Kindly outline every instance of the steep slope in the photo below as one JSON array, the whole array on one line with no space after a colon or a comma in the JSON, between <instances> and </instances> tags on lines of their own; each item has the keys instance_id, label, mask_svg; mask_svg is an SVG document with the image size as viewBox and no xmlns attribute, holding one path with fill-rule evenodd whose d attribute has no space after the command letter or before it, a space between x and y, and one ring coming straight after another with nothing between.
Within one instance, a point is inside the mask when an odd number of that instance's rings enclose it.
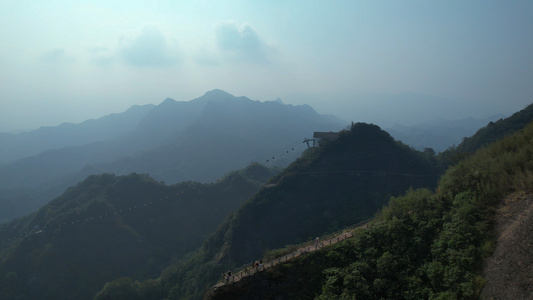
<instances>
[{"instance_id":1,"label":"steep slope","mask_svg":"<svg viewBox=\"0 0 533 300\"><path fill-rule=\"evenodd\" d=\"M337 244L329 248L303 256L254 276L248 277L234 285L219 288L206 294L206 299L427 299L474 299L494 297L498 299L531 299L531 233L528 229L532 228L530 191L533 187L533 121L528 126L480 150L448 170L441 180L436 192L424 189L410 191L401 197L393 198L366 230L359 233L352 239ZM496 250L486 265L484 278L482 273L485 260L495 248ZM497 232L492 232L496 220Z\"/></svg>"},{"instance_id":2,"label":"steep slope","mask_svg":"<svg viewBox=\"0 0 533 300\"><path fill-rule=\"evenodd\" d=\"M338 130L344 127L343 123L331 117L320 115L308 106L293 106L275 102L265 102L253 101L245 97L236 97L219 90L207 92L204 96L187 102L168 99L150 111L139 123L137 128L116 138L84 145L51 150L0 167L0 189L1 193L0 204L29 201L33 195L39 197L39 192L25 195L22 191L31 189L60 191L91 174L110 173L121 175L133 172L148 173L156 179L171 183L187 180L210 182L232 170L244 167L253 161L260 161L279 149L295 143L302 147L301 141L315 130L320 131ZM51 199L40 199L41 205ZM12 215L0 216L0 218L12 218Z\"/></svg>"},{"instance_id":3,"label":"steep slope","mask_svg":"<svg viewBox=\"0 0 533 300\"><path fill-rule=\"evenodd\" d=\"M89 177L33 214L0 227L1 248L0 261L0 299L90 299L106 281L123 276L145 278L155 275L173 259L179 259L189 252L195 250L226 216L257 191L260 185L273 175L272 171L260 165L252 164L245 169L231 173L214 185L188 182L167 186L144 175L133 174L125 176L117 176L107 174Z\"/></svg>"},{"instance_id":4,"label":"steep slope","mask_svg":"<svg viewBox=\"0 0 533 300\"><path fill-rule=\"evenodd\" d=\"M436 185L437 173L433 159L425 154L413 150L394 140L377 126L359 123L351 126L350 130L343 131L338 140L323 144L320 148L311 149L274 179L256 195L223 223L209 238L194 257L166 270L151 289L158 298L180 299L188 297L200 298L205 289L218 279L220 273L226 269L246 263L261 256L265 250L277 248L300 241L353 224L370 217L392 196L401 194L410 187L432 187ZM103 299L119 282L110 282L101 292L98 299Z\"/></svg>"},{"instance_id":5,"label":"steep slope","mask_svg":"<svg viewBox=\"0 0 533 300\"><path fill-rule=\"evenodd\" d=\"M427 157L393 140L388 134L376 126L359 123L354 125L339 138L310 155L297 161L275 180L276 187L262 191L238 210L230 224L232 239L226 239L221 247L230 249L223 254L228 261L239 263L254 259L266 249L278 248L304 238L331 231L356 223L370 217L392 196L401 194L410 187L434 187L438 175L431 162L432 157Z\"/></svg>"}]
</instances>

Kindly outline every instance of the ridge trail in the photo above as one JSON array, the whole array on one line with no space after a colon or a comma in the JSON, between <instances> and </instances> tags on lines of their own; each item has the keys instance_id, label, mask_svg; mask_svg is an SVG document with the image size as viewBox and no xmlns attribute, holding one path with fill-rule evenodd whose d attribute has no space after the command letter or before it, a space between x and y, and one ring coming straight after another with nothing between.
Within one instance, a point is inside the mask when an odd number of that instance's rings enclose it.
<instances>
[{"instance_id":1,"label":"ridge trail","mask_svg":"<svg viewBox=\"0 0 533 300\"><path fill-rule=\"evenodd\" d=\"M246 277L251 276L259 272L261 272L283 262L285 262L305 254L316 251L328 246L332 245L349 238L354 237L354 231L368 228L370 222L373 218L357 223L354 228L343 232L325 240L319 239L319 242L315 242L309 241L302 244L301 243L298 249L292 252L263 263L262 267L255 267L250 264L243 265L233 271L231 276L226 276L213 286L213 290L221 286L228 285L239 281Z\"/></svg>"}]
</instances>

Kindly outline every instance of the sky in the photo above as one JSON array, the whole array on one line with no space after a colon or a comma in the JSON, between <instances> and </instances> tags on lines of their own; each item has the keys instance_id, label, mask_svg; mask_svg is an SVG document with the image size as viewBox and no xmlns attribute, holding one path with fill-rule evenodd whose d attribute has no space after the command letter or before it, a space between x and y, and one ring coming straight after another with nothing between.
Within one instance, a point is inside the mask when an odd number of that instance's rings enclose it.
<instances>
[{"instance_id":1,"label":"sky","mask_svg":"<svg viewBox=\"0 0 533 300\"><path fill-rule=\"evenodd\" d=\"M159 104L169 97L179 101L187 101L199 97L209 90L222 89L234 95L264 101L280 98L286 103L295 105L308 104L320 113L336 115L346 120L358 121L378 115L385 119L395 120L394 112L421 102L438 103L448 118L469 116L484 117L498 113L509 114L524 108L533 101L533 1L356 1L134 1L55 1L0 0L0 132L11 132L86 120L124 111L133 105ZM422 120L427 111L412 115L404 114L404 121Z\"/></svg>"}]
</instances>

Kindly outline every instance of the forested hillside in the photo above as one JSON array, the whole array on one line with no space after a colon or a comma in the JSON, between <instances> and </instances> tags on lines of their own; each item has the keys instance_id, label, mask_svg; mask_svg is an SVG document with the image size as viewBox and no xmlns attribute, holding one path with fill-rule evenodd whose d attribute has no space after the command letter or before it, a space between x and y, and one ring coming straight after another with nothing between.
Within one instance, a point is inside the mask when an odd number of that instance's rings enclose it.
<instances>
[{"instance_id":1,"label":"forested hillside","mask_svg":"<svg viewBox=\"0 0 533 300\"><path fill-rule=\"evenodd\" d=\"M275 173L259 164L253 164L242 170L230 173L215 184L203 184L195 182L186 182L170 186L154 180L146 175L133 174L125 176L107 174L91 176L31 215L0 226L0 299L91 299L106 281L119 277L128 276L141 279L155 276L174 259L180 259L187 253L195 250L226 216L255 194L260 186Z\"/></svg>"},{"instance_id":2,"label":"forested hillside","mask_svg":"<svg viewBox=\"0 0 533 300\"><path fill-rule=\"evenodd\" d=\"M436 187L438 173L434 157L426 153L415 151L395 140L377 126L358 122L342 132L337 140L325 143L320 147L311 149L275 178L222 224L206 241L199 252L189 259L167 268L156 281L146 281L136 284L133 279L123 278L107 283L96 299L112 299L123 293L129 294L130 299L165 299L201 298L206 288L213 284L225 270L261 257L264 251L303 241L310 237L328 233L369 218L393 196L398 196L411 187Z\"/></svg>"},{"instance_id":3,"label":"forested hillside","mask_svg":"<svg viewBox=\"0 0 533 300\"><path fill-rule=\"evenodd\" d=\"M486 281L482 275L483 260L490 256L495 246L495 236L492 230L495 216L495 210L505 196L515 192L529 193L533 187L533 122L529 124L526 128L507 135L504 139L478 151L449 169L441 179L436 193L426 189L410 190L403 196L393 198L366 230L360 231L356 237L335 245L324 251L318 251L283 264L229 286L220 288L208 295L208 299L402 299L478 299ZM531 296L531 278L517 278L523 285L515 286L512 294L524 299ZM523 275L523 268L530 268L531 259L505 270ZM531 220L522 220L526 226L533 226ZM521 254L523 249L507 249ZM527 201L526 196L514 201ZM511 227L507 235L514 234ZM509 266L505 261L502 265Z\"/></svg>"},{"instance_id":4,"label":"forested hillside","mask_svg":"<svg viewBox=\"0 0 533 300\"><path fill-rule=\"evenodd\" d=\"M416 151L398 141L374 124L357 123L340 132L337 140L319 142L319 147L309 149L285 170L272 178L273 172L256 163L241 171L229 173L211 185L189 181L169 186L146 175L117 176L108 174L91 176L33 214L0 226L0 299L91 299L95 294L97 299L199 299L220 278L220 273L259 258L268 251L330 233L379 214L369 228L351 240L302 257L228 287L219 289L208 297L251 296L260 291L265 297L330 299L335 298L476 298L484 284L481 269L482 260L494 250L494 238L491 232L495 207L503 196L514 191L530 191L533 174L531 152L533 124L513 135L508 130L504 140L488 147L485 142L474 143L471 148L479 150L474 156L451 149L436 157L433 151ZM486 128L496 133L527 116L527 109ZM443 177L443 166L452 165Z\"/></svg>"}]
</instances>

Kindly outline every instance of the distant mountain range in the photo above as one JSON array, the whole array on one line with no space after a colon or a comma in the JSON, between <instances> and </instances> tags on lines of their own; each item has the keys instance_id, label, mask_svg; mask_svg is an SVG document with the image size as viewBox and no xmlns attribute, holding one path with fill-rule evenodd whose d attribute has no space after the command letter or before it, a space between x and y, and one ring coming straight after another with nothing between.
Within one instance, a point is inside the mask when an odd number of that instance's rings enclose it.
<instances>
[{"instance_id":1,"label":"distant mountain range","mask_svg":"<svg viewBox=\"0 0 533 300\"><path fill-rule=\"evenodd\" d=\"M12 161L0 166L0 220L22 216L36 209L66 189L92 174L111 173L121 175L133 172L148 173L157 180L173 183L189 180L211 183L227 172L244 167L254 161L272 164L286 165L296 158L304 148L303 139L312 136L313 131L338 131L348 124L333 117L316 113L309 105L298 106L286 105L279 100L262 102L251 100L245 97L236 97L220 90L213 90L198 98L190 101L177 101L168 99L156 106L133 107L126 112L78 124L64 124L54 128L42 128L35 131L13 135L2 135L2 147L2 162Z\"/></svg>"},{"instance_id":2,"label":"distant mountain range","mask_svg":"<svg viewBox=\"0 0 533 300\"><path fill-rule=\"evenodd\" d=\"M499 114L487 118L477 119L471 117L454 121L446 120L432 120L434 121L408 126L396 124L384 129L388 132L396 139L405 143L418 150L422 150L425 148L431 148L437 152L442 152L450 147L459 145L464 138L472 136L476 131L490 123L501 119L506 116Z\"/></svg>"},{"instance_id":3,"label":"distant mountain range","mask_svg":"<svg viewBox=\"0 0 533 300\"><path fill-rule=\"evenodd\" d=\"M173 286L175 299L199 299L205 290L198 290L198 285L203 285L204 289L218 280L220 272L240 266L262 256L267 249L274 249L302 242L314 237L329 233L370 218L393 196L398 196L410 188L424 187L435 188L440 173L433 158L395 141L390 135L375 125L357 123L351 125L349 129L342 132L338 139L306 151L302 156L269 182L268 188L261 189L253 198L246 202L233 214L225 220L205 242L200 250L188 261L169 269L158 280L159 284L169 287ZM165 298L166 287L160 297Z\"/></svg>"},{"instance_id":4,"label":"distant mountain range","mask_svg":"<svg viewBox=\"0 0 533 300\"><path fill-rule=\"evenodd\" d=\"M454 197L465 184L490 190L490 186L482 184L486 178L500 183L501 170L494 169L489 177L478 173L478 169L464 164L456 181L449 178L443 183L439 178L446 168L477 149L521 129L531 121L531 106L510 118L489 124L455 148L436 155L431 151L417 151L393 139L390 134L373 124L353 123L333 140L307 150L279 174L271 168L252 163L242 170L228 173L211 184L188 181L169 186L144 174L117 175L107 174L89 176L32 214L0 225L0 299L91 299L99 289L96 299L199 299L220 276L220 272L242 265L262 256L265 251L308 240L312 237L330 233L371 217L391 199L402 214L398 217L389 216L394 223L382 226L375 236L361 242L357 249L347 248L346 252L327 254L318 264L310 263L314 269L326 265L328 260L343 261L351 259L351 253L362 250L365 259L379 258L383 255L371 246L376 243L390 248L396 245L388 242L395 231L413 237L400 243L409 247L392 249L395 255L411 254L423 249L419 247L421 240L431 242L438 239L427 228L456 217L417 218L427 206L436 205L444 209L456 210L464 197ZM240 118L235 108L214 100L199 111L207 117L174 135L174 131L144 136L145 140L161 140L171 146L180 144L175 138L185 138L188 129L190 135L206 137L201 130L192 130L191 126L205 130L224 123L209 136L223 135L233 142L227 131L238 130L245 132L249 130L231 122ZM412 188L425 187L427 192L434 190L438 183L445 186L446 205L440 199L401 202L404 197L398 197ZM517 176L531 183L529 168L523 172L532 151L521 151ZM456 225L449 228L472 228L473 233L452 235L467 238L476 235L481 227ZM324 268L310 274L303 271L296 276L309 285L306 275L320 278ZM529 146L530 138L515 138L515 146ZM442 242L436 250L452 255L456 252L446 250L450 243ZM325 283L319 280L313 285L312 294L319 293ZM273 152L289 154L293 148L280 147ZM278 281L282 274L270 273L268 280ZM415 221L423 225L418 231L410 230ZM314 112L305 106L287 109ZM263 123L264 119L248 120L244 124ZM467 209L462 217L476 219ZM410 270L404 260L400 271ZM255 105L242 98L235 98L247 105ZM174 105L173 100L165 100L165 105ZM418 287L422 281L417 281L409 287ZM491 166L479 159L483 168ZM349 261L341 267L350 267L353 262ZM146 124L153 124L161 119L156 118ZM504 180L501 188L509 190ZM212 91L216 94L226 95L220 91ZM382 261L382 266L393 265ZM500 147L503 154L507 148Z\"/></svg>"},{"instance_id":5,"label":"distant mountain range","mask_svg":"<svg viewBox=\"0 0 533 300\"><path fill-rule=\"evenodd\" d=\"M154 105L146 105L142 106L133 106L125 112L118 114L113 114L105 116L96 120L88 120L79 124L65 123L55 127L42 127L36 130L14 134L6 133L0 133L0 165L8 164L25 157L36 155L48 150L82 145L98 141L114 138L137 127L141 119L145 117L148 112L153 109Z\"/></svg>"},{"instance_id":6,"label":"distant mountain range","mask_svg":"<svg viewBox=\"0 0 533 300\"><path fill-rule=\"evenodd\" d=\"M171 265L156 279L138 282L133 278L119 278L106 284L95 299L105 299L120 294L142 299L207 299L205 292L220 278L220 273L241 266L261 257L266 251L306 241L370 217L388 202L390 206L378 213L372 227L357 239L331 247L332 251L311 253L252 277L222 290L217 299L310 299L327 292L334 294L319 299L339 299L343 293L359 294L350 298L377 299L428 298L432 295L460 295L448 298L473 298L472 283L480 282L482 277L456 275L466 273L478 275L483 252L489 252L493 234L482 214L493 215L495 201L504 193L512 191L512 185L529 191L531 182L530 170L532 123L531 106L509 118L489 124L455 148L447 150L436 156L430 151L419 152L393 140L390 135L374 125L359 123L342 132L338 139L307 151L221 224L190 259ZM475 151L514 134L510 140L492 148L496 154L487 151ZM434 274L425 263L434 260L433 264L442 268ZM435 189L438 181L437 197L429 196ZM458 163L457 156L465 159ZM447 169L450 164L459 166Z\"/></svg>"},{"instance_id":7,"label":"distant mountain range","mask_svg":"<svg viewBox=\"0 0 533 300\"><path fill-rule=\"evenodd\" d=\"M0 133L0 222L22 216L36 209L60 194L67 188L93 174L110 173L122 175L134 172L150 174L157 180L173 183L188 180L211 182L228 172L245 166L254 160L270 165L286 166L297 157L304 148L303 139L311 136L314 131L338 131L350 123L332 116L319 114L308 105L294 106L285 104L279 99L264 102L254 101L244 97L236 97L220 90L213 90L198 98L188 101L176 101L169 98L158 105L134 106L124 112L77 124L65 123L56 127L43 127L37 130L15 134ZM438 153L460 143L464 137L470 136L479 128L502 117L498 115L482 120L470 118L457 121L437 121L411 126L395 125L385 129L395 138L417 149L432 148ZM425 102L415 97L414 101L427 109Z\"/></svg>"}]
</instances>

